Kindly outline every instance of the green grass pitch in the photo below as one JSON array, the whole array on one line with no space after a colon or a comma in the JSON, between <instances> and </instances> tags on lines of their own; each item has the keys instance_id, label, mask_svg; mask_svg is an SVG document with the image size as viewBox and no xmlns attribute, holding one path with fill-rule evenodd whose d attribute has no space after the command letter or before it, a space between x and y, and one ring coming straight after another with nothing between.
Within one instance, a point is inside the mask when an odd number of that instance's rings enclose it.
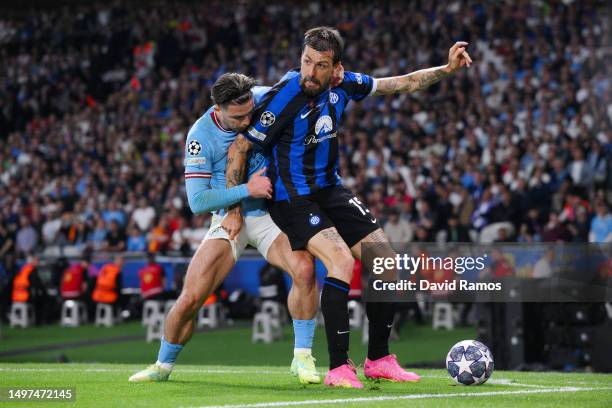
<instances>
[{"instance_id":1,"label":"green grass pitch","mask_svg":"<svg viewBox=\"0 0 612 408\"><path fill-rule=\"evenodd\" d=\"M419 384L402 384L364 381L365 390L332 389L322 385L301 386L289 375L287 367L253 366L205 366L179 365L168 383L131 384L127 382L128 375L143 367L138 365L104 364L22 364L6 363L0 365L0 382L3 386L26 387L38 386L53 387L76 387L76 403L51 403L57 405L87 407L205 407L213 406L256 407L311 406L328 407L332 406L387 407L407 406L414 407L511 407L535 406L558 407L612 407L612 375L539 373L496 372L488 383L476 387L455 386L443 370L418 370L423 377ZM47 401L39 404L23 403L14 406L49 406Z\"/></svg>"},{"instance_id":2,"label":"green grass pitch","mask_svg":"<svg viewBox=\"0 0 612 408\"><path fill-rule=\"evenodd\" d=\"M413 369L423 376L420 383L400 384L385 382L370 382L358 371L365 386L363 390L332 389L323 385L302 386L288 373L292 346L291 328L286 329L285 339L271 345L250 343L250 328L243 326L196 334L183 353L169 382L156 384L133 384L126 382L129 376L154 361L158 346L156 342L148 344L143 341L144 329L136 323L128 323L108 329L87 326L71 329L49 326L24 330L3 328L3 337L0 341L0 387L76 387L76 402L26 402L14 403L0 402L0 406L31 407L69 406L86 407L205 407L216 406L249 408L306 406L311 407L501 407L612 407L612 375L577 373L532 373L495 371L491 380L484 385L469 387L455 385L444 369ZM431 328L410 325L402 331L401 340L390 345L402 363L441 362L452 344L461 339L474 338L474 330L470 328L433 332ZM324 332L320 327L315 338L314 353L319 359L317 363L322 376L327 363ZM356 332L351 338L351 354L357 363L364 361L365 349ZM56 364L59 355L70 363Z\"/></svg>"}]
</instances>

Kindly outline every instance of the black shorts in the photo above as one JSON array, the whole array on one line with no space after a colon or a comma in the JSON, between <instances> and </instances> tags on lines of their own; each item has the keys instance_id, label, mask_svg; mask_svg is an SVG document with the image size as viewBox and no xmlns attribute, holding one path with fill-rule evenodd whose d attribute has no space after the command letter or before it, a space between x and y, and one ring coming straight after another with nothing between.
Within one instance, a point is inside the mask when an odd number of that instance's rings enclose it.
<instances>
[{"instance_id":1,"label":"black shorts","mask_svg":"<svg viewBox=\"0 0 612 408\"><path fill-rule=\"evenodd\" d=\"M287 234L293 250L305 249L309 240L320 231L334 226L349 248L356 244L372 232L380 228L376 219L354 194L346 187L339 185L324 188L313 194L294 198L290 201L281 201L269 203L269 210L272 218L282 231Z\"/></svg>"}]
</instances>

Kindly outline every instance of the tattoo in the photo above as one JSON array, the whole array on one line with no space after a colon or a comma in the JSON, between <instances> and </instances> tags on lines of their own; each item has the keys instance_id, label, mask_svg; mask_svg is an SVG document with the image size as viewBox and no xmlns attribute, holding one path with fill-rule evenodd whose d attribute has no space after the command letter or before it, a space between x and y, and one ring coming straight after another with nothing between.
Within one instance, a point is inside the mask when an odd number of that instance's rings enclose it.
<instances>
[{"instance_id":1,"label":"tattoo","mask_svg":"<svg viewBox=\"0 0 612 408\"><path fill-rule=\"evenodd\" d=\"M236 186L243 182L245 171L247 154L251 146L250 142L242 135L240 133L230 147L228 151L226 166L226 184L228 188Z\"/></svg>"},{"instance_id":2,"label":"tattoo","mask_svg":"<svg viewBox=\"0 0 612 408\"><path fill-rule=\"evenodd\" d=\"M226 187L229 188L240 185L244 180L247 154L252 144L241 134L239 134L230 146L228 150L226 166ZM230 210L240 206L240 202L239 202L229 207Z\"/></svg>"},{"instance_id":3,"label":"tattoo","mask_svg":"<svg viewBox=\"0 0 612 408\"><path fill-rule=\"evenodd\" d=\"M377 88L375 94L378 95L385 95L397 93L407 93L422 90L439 81L450 74L444 70L445 66L442 66L420 70L406 75L378 79Z\"/></svg>"},{"instance_id":4,"label":"tattoo","mask_svg":"<svg viewBox=\"0 0 612 408\"><path fill-rule=\"evenodd\" d=\"M378 228L380 229L378 229L371 233L360 242L366 242L385 243L389 243L388 239L382 229Z\"/></svg>"}]
</instances>

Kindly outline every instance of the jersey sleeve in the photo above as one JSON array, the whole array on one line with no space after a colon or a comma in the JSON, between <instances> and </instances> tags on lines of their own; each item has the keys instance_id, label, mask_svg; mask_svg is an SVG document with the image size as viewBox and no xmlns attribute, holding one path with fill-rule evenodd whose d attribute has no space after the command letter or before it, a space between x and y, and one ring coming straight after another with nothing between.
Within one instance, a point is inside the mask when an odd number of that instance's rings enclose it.
<instances>
[{"instance_id":1,"label":"jersey sleeve","mask_svg":"<svg viewBox=\"0 0 612 408\"><path fill-rule=\"evenodd\" d=\"M213 154L213 150L209 143L206 142L199 131L192 129L188 135L185 146L185 157L184 161L185 169L185 178L206 178L210 179L212 172Z\"/></svg>"},{"instance_id":2,"label":"jersey sleeve","mask_svg":"<svg viewBox=\"0 0 612 408\"><path fill-rule=\"evenodd\" d=\"M357 73L346 71L344 75L343 82L337 87L344 91L351 100L359 101L372 94L376 91L376 80L372 77L365 74Z\"/></svg>"},{"instance_id":3,"label":"jersey sleeve","mask_svg":"<svg viewBox=\"0 0 612 408\"><path fill-rule=\"evenodd\" d=\"M189 134L186 142L185 153L185 175L186 189L189 206L193 213L198 214L209 212L228 207L240 201L248 196L248 190L245 184L233 187L229 189L224 188L216 189L212 189L211 185L213 154L213 147L208 143L197 132L192 130Z\"/></svg>"}]
</instances>

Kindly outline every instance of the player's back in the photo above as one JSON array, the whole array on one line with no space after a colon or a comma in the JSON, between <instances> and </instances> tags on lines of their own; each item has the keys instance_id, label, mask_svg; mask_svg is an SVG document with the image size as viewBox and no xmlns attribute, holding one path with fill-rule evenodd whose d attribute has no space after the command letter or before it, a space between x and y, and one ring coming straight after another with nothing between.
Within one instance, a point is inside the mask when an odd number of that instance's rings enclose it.
<instances>
[{"instance_id":1,"label":"player's back","mask_svg":"<svg viewBox=\"0 0 612 408\"><path fill-rule=\"evenodd\" d=\"M185 167L185 178L210 178L210 189L222 189L226 187L225 170L228 150L238 133L224 128L218 119L213 105L196 121L189 131L186 142L184 163ZM260 148L251 152L248 159L248 177L267 165L266 158ZM242 202L245 215L260 215L266 211L265 200L248 198ZM269 87L254 87L253 91L255 102L261 99Z\"/></svg>"}]
</instances>

